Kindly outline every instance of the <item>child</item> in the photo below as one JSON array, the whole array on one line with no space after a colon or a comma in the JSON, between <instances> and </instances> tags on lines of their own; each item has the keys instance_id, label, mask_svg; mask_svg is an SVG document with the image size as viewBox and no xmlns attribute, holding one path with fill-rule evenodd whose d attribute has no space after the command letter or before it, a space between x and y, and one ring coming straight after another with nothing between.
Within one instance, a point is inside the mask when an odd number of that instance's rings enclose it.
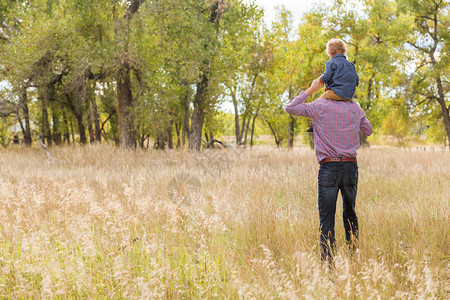
<instances>
[{"instance_id":1,"label":"child","mask_svg":"<svg viewBox=\"0 0 450 300\"><path fill-rule=\"evenodd\" d=\"M325 84L325 93L319 97L338 101L352 101L356 88L359 84L359 77L353 63L347 60L345 55L347 51L345 43L340 39L330 39L327 44L326 51L330 58L326 64L324 73L320 78L321 82ZM312 123L306 131L309 132L313 132Z\"/></svg>"}]
</instances>

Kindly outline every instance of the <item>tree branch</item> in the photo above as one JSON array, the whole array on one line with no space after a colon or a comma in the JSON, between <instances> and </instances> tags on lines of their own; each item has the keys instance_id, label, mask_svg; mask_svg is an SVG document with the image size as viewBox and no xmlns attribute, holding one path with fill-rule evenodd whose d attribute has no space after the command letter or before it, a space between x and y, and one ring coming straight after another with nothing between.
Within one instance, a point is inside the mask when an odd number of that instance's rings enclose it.
<instances>
[{"instance_id":1,"label":"tree branch","mask_svg":"<svg viewBox=\"0 0 450 300\"><path fill-rule=\"evenodd\" d=\"M424 48L416 45L416 44L409 42L411 41L407 41L405 42L412 46L418 50L419 50L423 52L428 53L428 51Z\"/></svg>"},{"instance_id":2,"label":"tree branch","mask_svg":"<svg viewBox=\"0 0 450 300\"><path fill-rule=\"evenodd\" d=\"M426 102L428 102L432 100L434 100L437 98L433 96L428 96L426 97L416 105L419 106Z\"/></svg>"},{"instance_id":3,"label":"tree branch","mask_svg":"<svg viewBox=\"0 0 450 300\"><path fill-rule=\"evenodd\" d=\"M0 35L0 40L3 40L7 42L10 42L9 38L8 38L4 36Z\"/></svg>"},{"instance_id":4,"label":"tree branch","mask_svg":"<svg viewBox=\"0 0 450 300\"><path fill-rule=\"evenodd\" d=\"M104 126L106 123L112 116L113 115L117 112L116 111L114 108L113 110L104 122L103 123L100 119L101 125L101 131L104 131Z\"/></svg>"}]
</instances>

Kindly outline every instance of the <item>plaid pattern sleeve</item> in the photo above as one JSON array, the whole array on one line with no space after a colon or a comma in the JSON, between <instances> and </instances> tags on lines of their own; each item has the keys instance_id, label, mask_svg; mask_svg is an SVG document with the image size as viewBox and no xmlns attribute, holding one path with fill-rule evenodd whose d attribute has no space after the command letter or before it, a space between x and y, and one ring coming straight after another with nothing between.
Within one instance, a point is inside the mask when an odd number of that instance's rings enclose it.
<instances>
[{"instance_id":1,"label":"plaid pattern sleeve","mask_svg":"<svg viewBox=\"0 0 450 300\"><path fill-rule=\"evenodd\" d=\"M313 118L315 112L314 107L314 103L302 103L307 99L308 95L304 92L301 92L298 96L293 99L293 101L286 106L286 111L290 114L296 115L299 116L304 116Z\"/></svg>"},{"instance_id":2,"label":"plaid pattern sleeve","mask_svg":"<svg viewBox=\"0 0 450 300\"><path fill-rule=\"evenodd\" d=\"M361 120L360 130L366 135L368 136L372 134L373 131L372 126L368 119L366 117L364 113L364 117Z\"/></svg>"},{"instance_id":3,"label":"plaid pattern sleeve","mask_svg":"<svg viewBox=\"0 0 450 300\"><path fill-rule=\"evenodd\" d=\"M295 97L291 103L287 105L286 110L291 114L310 117L313 118L314 138L316 157L319 162L326 158L335 157L357 157L357 149L360 144L359 130L360 130L366 135L372 134L372 127L364 112L356 102L352 101L336 101L320 98L312 103L302 103L307 99L307 94L302 92L299 96Z\"/></svg>"}]
</instances>

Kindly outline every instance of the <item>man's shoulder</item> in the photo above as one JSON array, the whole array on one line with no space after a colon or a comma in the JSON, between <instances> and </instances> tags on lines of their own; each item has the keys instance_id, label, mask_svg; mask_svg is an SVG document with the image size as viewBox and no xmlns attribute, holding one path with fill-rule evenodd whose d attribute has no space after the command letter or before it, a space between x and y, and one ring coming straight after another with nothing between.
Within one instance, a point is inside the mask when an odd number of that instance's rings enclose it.
<instances>
[{"instance_id":1,"label":"man's shoulder","mask_svg":"<svg viewBox=\"0 0 450 300\"><path fill-rule=\"evenodd\" d=\"M331 105L337 107L342 106L340 105L347 106L352 106L357 110L363 113L364 113L364 111L361 107L359 103L353 100L351 101L346 101L332 100L324 98L319 98L314 101L314 103L317 105Z\"/></svg>"},{"instance_id":2,"label":"man's shoulder","mask_svg":"<svg viewBox=\"0 0 450 300\"><path fill-rule=\"evenodd\" d=\"M319 98L317 99L312 103L317 104L322 104L326 103L330 101L334 101L332 100L331 100L324 98Z\"/></svg>"},{"instance_id":3,"label":"man's shoulder","mask_svg":"<svg viewBox=\"0 0 450 300\"><path fill-rule=\"evenodd\" d=\"M359 102L353 101L352 101L354 104L356 108L362 116L365 116L366 115L364 110L361 106Z\"/></svg>"},{"instance_id":4,"label":"man's shoulder","mask_svg":"<svg viewBox=\"0 0 450 300\"><path fill-rule=\"evenodd\" d=\"M325 98L318 98L313 102L315 107L320 110L322 109L326 109L326 107L336 107L340 102L344 102L342 101L338 101Z\"/></svg>"}]
</instances>

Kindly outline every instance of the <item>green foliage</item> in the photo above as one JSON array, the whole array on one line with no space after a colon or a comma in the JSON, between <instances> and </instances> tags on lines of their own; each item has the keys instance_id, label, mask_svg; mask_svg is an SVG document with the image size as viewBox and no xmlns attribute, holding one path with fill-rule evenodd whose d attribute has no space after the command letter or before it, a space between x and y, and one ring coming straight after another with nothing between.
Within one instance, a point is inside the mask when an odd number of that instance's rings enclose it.
<instances>
[{"instance_id":1,"label":"green foliage","mask_svg":"<svg viewBox=\"0 0 450 300\"><path fill-rule=\"evenodd\" d=\"M129 70L132 105L128 108L133 120L129 129L135 133L137 143L152 138L187 135L191 115L198 84L206 73L208 85L201 107L204 114L203 131L218 136L226 133L235 121L225 118L219 107L230 102L236 109L242 144L249 143L253 121L257 126L256 136L262 132L273 134L280 147L288 142L290 124L294 124L294 134L303 133L310 120L300 117L289 118L284 109L285 105L314 79L322 74L328 57L324 52L327 39L340 36L348 45L348 59L354 62L360 77L360 82L355 99L363 107L377 132L402 137L415 133L407 129L414 122L425 124L431 142L444 142L445 107L450 107L448 96L449 87L448 24L448 5L445 1L391 0L337 0L322 6L317 6L304 15L298 27L293 24L292 13L282 7L278 9L276 21L269 26L263 25L263 11L257 5L239 0L225 1L164 0L158 1L138 1L38 0L34 1L0 1L0 59L1 79L10 83L14 106L4 123L30 118L33 132L49 132L51 140L75 131L77 140L88 133L92 140L95 115L103 138L118 143L120 131L119 125L117 79L124 66ZM25 104L18 100L25 90L28 97ZM132 5L143 2L139 10L133 11ZM212 13L219 16L215 22L211 22Z\"/></svg>"}]
</instances>

